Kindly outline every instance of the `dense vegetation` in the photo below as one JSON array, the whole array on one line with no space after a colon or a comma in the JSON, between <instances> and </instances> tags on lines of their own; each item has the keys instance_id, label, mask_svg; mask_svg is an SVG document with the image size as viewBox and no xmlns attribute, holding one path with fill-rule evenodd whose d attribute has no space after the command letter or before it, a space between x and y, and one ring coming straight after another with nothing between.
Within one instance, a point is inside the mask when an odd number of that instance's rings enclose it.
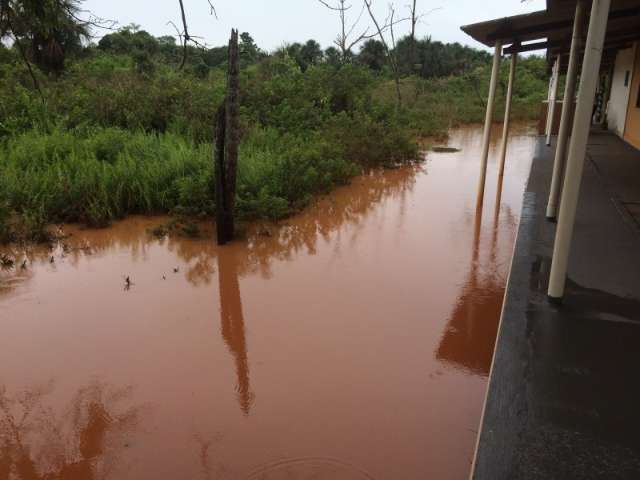
<instances>
[{"instance_id":1,"label":"dense vegetation","mask_svg":"<svg viewBox=\"0 0 640 480\"><path fill-rule=\"evenodd\" d=\"M84 32L75 32L61 57L38 56L15 35L12 44L0 45L0 241L20 237L41 241L46 223L76 221L99 226L130 213L182 213L190 215L211 215L214 209L212 158L213 116L225 93L226 47L202 49L189 46L186 67L180 71L182 50L173 37L155 37L130 26L83 46L80 41ZM334 47L323 51L315 41L289 45L267 55L246 33L241 35L242 87L242 138L238 183L237 214L243 218L280 218L306 205L313 196L347 180L363 168L413 161L418 157L416 137L443 134L451 125L483 119L490 60L488 54L458 45L421 40L409 56L409 38L399 41L395 52L402 68L402 106L398 105L383 46L373 39L365 42L359 52L344 60ZM520 62L514 102L515 117L528 118L535 115L546 86L543 59L531 57ZM506 64L499 89L506 91Z\"/></svg>"}]
</instances>

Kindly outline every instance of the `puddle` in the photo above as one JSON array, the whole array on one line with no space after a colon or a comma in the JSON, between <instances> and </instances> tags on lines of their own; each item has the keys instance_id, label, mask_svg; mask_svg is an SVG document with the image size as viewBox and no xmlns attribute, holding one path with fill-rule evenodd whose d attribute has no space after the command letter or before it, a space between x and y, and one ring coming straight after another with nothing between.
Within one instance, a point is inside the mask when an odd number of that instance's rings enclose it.
<instances>
[{"instance_id":1,"label":"puddle","mask_svg":"<svg viewBox=\"0 0 640 480\"><path fill-rule=\"evenodd\" d=\"M35 248L27 253L27 269L19 251L15 268L0 271L0 322L4 347L0 351L0 478L214 479L326 479L467 478L476 438L507 275L535 139L524 126L514 128L503 187L496 206L496 145L492 145L484 212L476 216L475 199L482 136L479 127L453 130L449 143L462 151L430 154L424 165L371 173L321 199L304 213L276 225L266 224L250 227L245 239L218 249L210 228L203 239L155 238L147 231L167 219L133 217L104 231L65 227L72 235L66 247L50 252Z\"/></svg>"}]
</instances>

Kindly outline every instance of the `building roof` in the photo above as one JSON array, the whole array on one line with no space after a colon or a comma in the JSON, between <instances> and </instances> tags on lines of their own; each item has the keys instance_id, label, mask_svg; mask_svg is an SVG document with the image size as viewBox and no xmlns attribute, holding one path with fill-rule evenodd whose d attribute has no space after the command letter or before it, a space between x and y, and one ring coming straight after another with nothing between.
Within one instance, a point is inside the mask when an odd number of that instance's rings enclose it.
<instances>
[{"instance_id":1,"label":"building roof","mask_svg":"<svg viewBox=\"0 0 640 480\"><path fill-rule=\"evenodd\" d=\"M578 0L548 0L546 10L481 22L460 27L463 31L484 45L493 47L498 39L505 45L512 45L504 51L510 53L546 49L551 54L566 53L570 48L575 7ZM605 46L605 50L616 50L624 48L640 38L640 0L612 0Z\"/></svg>"}]
</instances>

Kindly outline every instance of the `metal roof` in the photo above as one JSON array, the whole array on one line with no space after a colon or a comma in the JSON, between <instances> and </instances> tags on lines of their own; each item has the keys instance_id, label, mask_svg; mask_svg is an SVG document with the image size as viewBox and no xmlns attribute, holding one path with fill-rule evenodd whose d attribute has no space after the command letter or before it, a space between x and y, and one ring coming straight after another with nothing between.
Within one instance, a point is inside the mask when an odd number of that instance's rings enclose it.
<instances>
[{"instance_id":1,"label":"metal roof","mask_svg":"<svg viewBox=\"0 0 640 480\"><path fill-rule=\"evenodd\" d=\"M577 0L548 0L546 10L481 22L460 27L463 31L484 45L493 47L497 40L502 40L503 45L512 44L510 48L505 49L505 53L546 49L551 54L569 52L574 14ZM636 40L640 39L640 0L612 0L605 46L605 50L617 50L626 47Z\"/></svg>"}]
</instances>

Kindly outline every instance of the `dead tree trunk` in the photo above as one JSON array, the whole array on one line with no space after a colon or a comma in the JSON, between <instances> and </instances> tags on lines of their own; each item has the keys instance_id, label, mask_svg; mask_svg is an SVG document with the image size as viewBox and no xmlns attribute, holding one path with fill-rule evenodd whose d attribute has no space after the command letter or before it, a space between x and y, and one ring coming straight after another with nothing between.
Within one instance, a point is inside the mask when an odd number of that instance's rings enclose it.
<instances>
[{"instance_id":1,"label":"dead tree trunk","mask_svg":"<svg viewBox=\"0 0 640 480\"><path fill-rule=\"evenodd\" d=\"M394 30L394 24L398 22L394 21L395 12L393 4L389 4L389 16L390 20L388 24L390 29L392 43L392 47L391 49L384 35L386 25L381 27L372 10L372 4L373 0L364 0L364 4L368 12L370 17L374 24L378 33L379 38L385 50L389 64L393 73L396 90L397 100L396 110L399 111L402 106L402 98L400 82L400 73L397 58L396 46Z\"/></svg>"},{"instance_id":2,"label":"dead tree trunk","mask_svg":"<svg viewBox=\"0 0 640 480\"><path fill-rule=\"evenodd\" d=\"M410 61L411 73L415 73L416 57L416 26L419 19L417 12L417 0L413 0L412 5L410 5L410 10L411 16L410 18L411 22L410 45Z\"/></svg>"},{"instance_id":3,"label":"dead tree trunk","mask_svg":"<svg viewBox=\"0 0 640 480\"><path fill-rule=\"evenodd\" d=\"M224 206L225 202L224 188L225 182L224 164L225 150L225 132L226 128L225 115L225 108L224 103L218 109L216 116L215 137L214 160L215 192L217 238L220 246L228 242L225 226L225 210Z\"/></svg>"},{"instance_id":4,"label":"dead tree trunk","mask_svg":"<svg viewBox=\"0 0 640 480\"><path fill-rule=\"evenodd\" d=\"M234 239L234 216L239 139L239 59L238 34L237 30L232 30L231 38L229 44L229 53L227 87L227 95L223 105L219 108L216 118L214 165L216 197L217 227L217 237L219 245L223 245Z\"/></svg>"}]
</instances>

